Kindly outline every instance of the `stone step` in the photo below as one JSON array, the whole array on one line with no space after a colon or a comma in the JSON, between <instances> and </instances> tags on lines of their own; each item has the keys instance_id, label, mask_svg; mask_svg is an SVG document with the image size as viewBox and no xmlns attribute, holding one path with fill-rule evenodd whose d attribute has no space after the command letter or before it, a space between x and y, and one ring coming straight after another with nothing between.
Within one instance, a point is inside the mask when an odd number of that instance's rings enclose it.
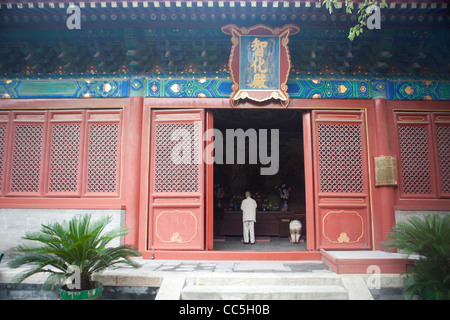
<instances>
[{"instance_id":1,"label":"stone step","mask_svg":"<svg viewBox=\"0 0 450 320\"><path fill-rule=\"evenodd\" d=\"M182 289L181 296L181 300L271 300L348 300L348 293L343 287L335 285L305 285L301 286L291 285L275 285L269 286L265 285L249 286L243 286L239 285L235 286L222 286L188 285Z\"/></svg>"},{"instance_id":2,"label":"stone step","mask_svg":"<svg viewBox=\"0 0 450 320\"><path fill-rule=\"evenodd\" d=\"M318 286L342 286L342 278L332 274L326 274L298 273L294 274L282 273L254 273L250 274L246 273L242 273L224 274L220 275L213 273L203 273L205 274L198 275L193 279L187 280L186 284L192 284L204 286L307 286L311 285Z\"/></svg>"}]
</instances>

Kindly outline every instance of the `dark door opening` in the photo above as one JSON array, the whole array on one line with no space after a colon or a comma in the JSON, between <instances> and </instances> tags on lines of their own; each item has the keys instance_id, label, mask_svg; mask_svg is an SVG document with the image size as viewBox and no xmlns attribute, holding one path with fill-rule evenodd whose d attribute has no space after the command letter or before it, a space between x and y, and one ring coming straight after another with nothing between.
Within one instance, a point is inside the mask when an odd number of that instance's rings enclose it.
<instances>
[{"instance_id":1,"label":"dark door opening","mask_svg":"<svg viewBox=\"0 0 450 320\"><path fill-rule=\"evenodd\" d=\"M305 183L302 112L298 110L251 109L229 110L213 109L215 134L220 138L215 137L214 192L214 250L245 251L277 251L306 250ZM246 191L250 191L258 206L255 227L256 244L248 247L242 243L243 226L240 206ZM296 219L302 223L300 243L290 243L289 222ZM220 142L222 147L216 148Z\"/></svg>"}]
</instances>

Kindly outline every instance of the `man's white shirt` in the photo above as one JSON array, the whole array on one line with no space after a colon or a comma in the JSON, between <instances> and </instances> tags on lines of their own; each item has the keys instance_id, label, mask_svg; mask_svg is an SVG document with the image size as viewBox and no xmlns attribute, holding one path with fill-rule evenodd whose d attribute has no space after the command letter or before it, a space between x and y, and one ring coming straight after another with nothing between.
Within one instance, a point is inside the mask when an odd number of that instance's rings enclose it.
<instances>
[{"instance_id":1,"label":"man's white shirt","mask_svg":"<svg viewBox=\"0 0 450 320\"><path fill-rule=\"evenodd\" d=\"M257 204L255 200L249 197L242 201L241 208L243 212L243 221L256 221L256 212Z\"/></svg>"}]
</instances>

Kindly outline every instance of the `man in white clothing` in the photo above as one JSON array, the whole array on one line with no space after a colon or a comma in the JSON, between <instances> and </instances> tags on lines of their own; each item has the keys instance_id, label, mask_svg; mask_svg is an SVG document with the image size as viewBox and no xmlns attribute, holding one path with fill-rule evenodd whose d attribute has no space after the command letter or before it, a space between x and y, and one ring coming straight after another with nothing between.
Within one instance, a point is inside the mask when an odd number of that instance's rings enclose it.
<instances>
[{"instance_id":1,"label":"man in white clothing","mask_svg":"<svg viewBox=\"0 0 450 320\"><path fill-rule=\"evenodd\" d=\"M251 194L248 191L245 193L246 199L242 200L241 209L243 212L243 230L244 244L248 244L250 239L250 243L253 244L255 243L254 224L256 221L256 212L257 204L255 200L251 198Z\"/></svg>"}]
</instances>

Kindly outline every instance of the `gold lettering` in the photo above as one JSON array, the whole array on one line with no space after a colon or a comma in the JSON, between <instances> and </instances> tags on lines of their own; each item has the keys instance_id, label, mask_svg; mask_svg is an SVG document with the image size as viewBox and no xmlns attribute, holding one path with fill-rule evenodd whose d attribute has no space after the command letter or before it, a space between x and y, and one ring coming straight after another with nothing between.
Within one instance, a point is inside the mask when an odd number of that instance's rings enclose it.
<instances>
[{"instance_id":1,"label":"gold lettering","mask_svg":"<svg viewBox=\"0 0 450 320\"><path fill-rule=\"evenodd\" d=\"M256 58L251 66L252 67L253 67L255 75L257 73L266 73L267 71L267 69L263 69L262 66L263 65L265 64L265 59L264 61L263 57L257 57L257 60Z\"/></svg>"},{"instance_id":2,"label":"gold lettering","mask_svg":"<svg viewBox=\"0 0 450 320\"><path fill-rule=\"evenodd\" d=\"M263 57L264 55L264 49L267 47L268 43L267 41L261 41L257 38L254 38L256 39L252 42L251 49L252 47L252 52L255 52L257 57Z\"/></svg>"},{"instance_id":3,"label":"gold lettering","mask_svg":"<svg viewBox=\"0 0 450 320\"><path fill-rule=\"evenodd\" d=\"M257 38L255 38L251 45L252 52L255 52L256 57L251 66L253 69L254 73L252 85L253 88L268 88L265 84L266 78L267 68L264 68L265 61L264 56L264 49L267 47L268 43L267 41L261 41Z\"/></svg>"},{"instance_id":4,"label":"gold lettering","mask_svg":"<svg viewBox=\"0 0 450 320\"><path fill-rule=\"evenodd\" d=\"M256 73L254 76L252 84L253 89L254 88L267 88L267 86L265 84L266 78L266 74L264 73Z\"/></svg>"}]
</instances>

